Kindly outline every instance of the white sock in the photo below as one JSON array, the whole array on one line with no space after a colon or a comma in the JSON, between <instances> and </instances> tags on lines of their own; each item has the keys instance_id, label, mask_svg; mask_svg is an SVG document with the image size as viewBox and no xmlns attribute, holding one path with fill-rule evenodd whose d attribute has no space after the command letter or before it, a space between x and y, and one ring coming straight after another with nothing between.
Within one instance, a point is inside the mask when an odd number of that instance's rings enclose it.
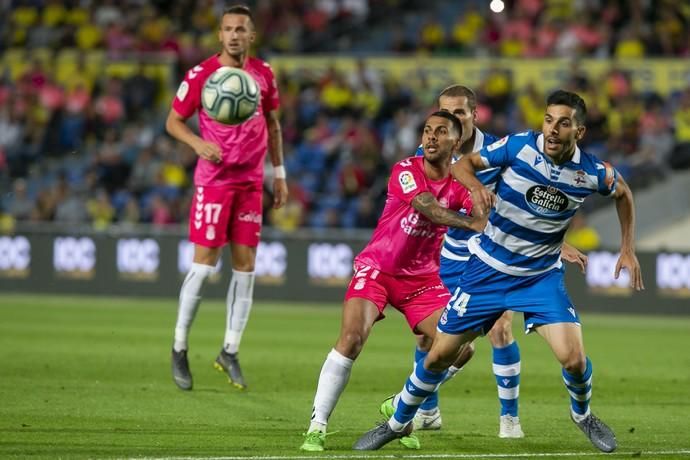
<instances>
[{"instance_id":1,"label":"white sock","mask_svg":"<svg viewBox=\"0 0 690 460\"><path fill-rule=\"evenodd\" d=\"M456 376L463 368L461 367L459 368L453 365L451 365L448 369L448 370L447 374L442 383L444 383Z\"/></svg>"},{"instance_id":2,"label":"white sock","mask_svg":"<svg viewBox=\"0 0 690 460\"><path fill-rule=\"evenodd\" d=\"M253 290L254 284L254 272L244 272L233 270L232 277L229 286L226 300L227 310L226 330L224 342L224 350L228 353L237 353L239 348L241 338L247 324L252 305Z\"/></svg>"},{"instance_id":3,"label":"white sock","mask_svg":"<svg viewBox=\"0 0 690 460\"><path fill-rule=\"evenodd\" d=\"M579 414L574 411L571 408L571 414L575 422L579 423L581 422L590 415L590 409L588 408L585 414Z\"/></svg>"},{"instance_id":4,"label":"white sock","mask_svg":"<svg viewBox=\"0 0 690 460\"><path fill-rule=\"evenodd\" d=\"M339 398L349 379L353 362L353 360L342 355L333 348L328 355L322 367L314 400L312 416L311 417L312 425L323 426L321 431L325 431L328 420L337 403Z\"/></svg>"},{"instance_id":5,"label":"white sock","mask_svg":"<svg viewBox=\"0 0 690 460\"><path fill-rule=\"evenodd\" d=\"M205 279L213 272L214 266L193 263L183 282L180 290L177 320L175 328L173 349L176 351L187 350L188 346L187 342L189 332L202 297L202 291Z\"/></svg>"},{"instance_id":6,"label":"white sock","mask_svg":"<svg viewBox=\"0 0 690 460\"><path fill-rule=\"evenodd\" d=\"M315 422L311 422L308 430L308 434L314 431L318 431L322 433L326 433L326 425L321 423Z\"/></svg>"}]
</instances>

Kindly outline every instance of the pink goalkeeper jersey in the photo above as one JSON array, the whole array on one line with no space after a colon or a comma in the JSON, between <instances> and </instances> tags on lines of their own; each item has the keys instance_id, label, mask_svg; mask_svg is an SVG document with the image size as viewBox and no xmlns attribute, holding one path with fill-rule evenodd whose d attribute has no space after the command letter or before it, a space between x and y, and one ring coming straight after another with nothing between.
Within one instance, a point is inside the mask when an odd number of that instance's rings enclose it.
<instances>
[{"instance_id":1,"label":"pink goalkeeper jersey","mask_svg":"<svg viewBox=\"0 0 690 460\"><path fill-rule=\"evenodd\" d=\"M430 192L442 206L455 211L463 209L469 214L472 208L472 202L469 192L449 175L446 179L436 181L429 179L424 172L424 157L412 157L401 161L394 165L389 181L387 199L384 209L369 243L355 259L355 262L370 266L382 272L393 275L421 275L439 272L439 258L442 239L448 227L435 224L414 209L411 204L414 197L423 192Z\"/></svg>"},{"instance_id":2,"label":"pink goalkeeper jersey","mask_svg":"<svg viewBox=\"0 0 690 460\"><path fill-rule=\"evenodd\" d=\"M279 95L276 82L271 68L265 61L251 57L247 57L243 69L253 77L260 88L261 98L256 113L247 121L238 125L226 125L216 122L201 108L201 93L206 79L217 69L222 66L218 55L214 55L193 68L186 73L184 80L180 85L172 104L173 109L182 116L188 118L198 111L200 136L205 140L217 144L222 152L222 162L217 164L199 157L196 167L194 180L196 185L211 186L261 184L263 177L264 158L267 152L268 137L265 114L279 107Z\"/></svg>"}]
</instances>

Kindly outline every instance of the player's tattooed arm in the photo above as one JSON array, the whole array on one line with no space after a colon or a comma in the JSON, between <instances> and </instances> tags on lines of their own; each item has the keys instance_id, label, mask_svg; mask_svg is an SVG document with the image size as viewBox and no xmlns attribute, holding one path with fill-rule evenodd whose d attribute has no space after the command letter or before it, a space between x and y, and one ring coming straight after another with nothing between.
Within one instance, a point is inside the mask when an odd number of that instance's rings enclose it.
<instances>
[{"instance_id":1,"label":"player's tattooed arm","mask_svg":"<svg viewBox=\"0 0 690 460\"><path fill-rule=\"evenodd\" d=\"M463 216L452 210L442 207L436 198L429 192L423 192L414 197L411 204L413 208L425 216L435 224L443 225L477 231L482 231L486 223L486 219L474 217Z\"/></svg>"}]
</instances>

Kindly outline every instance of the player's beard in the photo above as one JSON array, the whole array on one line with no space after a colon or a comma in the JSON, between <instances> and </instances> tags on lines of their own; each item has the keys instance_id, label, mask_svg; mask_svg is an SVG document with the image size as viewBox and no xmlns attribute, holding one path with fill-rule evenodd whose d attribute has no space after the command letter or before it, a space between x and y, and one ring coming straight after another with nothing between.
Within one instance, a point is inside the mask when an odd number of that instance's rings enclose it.
<instances>
[{"instance_id":1,"label":"player's beard","mask_svg":"<svg viewBox=\"0 0 690 460\"><path fill-rule=\"evenodd\" d=\"M447 153L438 151L436 153L429 155L425 154L424 157L427 162L436 167L443 167L446 163L450 166L451 155Z\"/></svg>"},{"instance_id":2,"label":"player's beard","mask_svg":"<svg viewBox=\"0 0 690 460\"><path fill-rule=\"evenodd\" d=\"M226 44L224 48L226 53L231 57L239 61L240 60L244 57L246 56L246 48L240 45L233 48L232 48L230 44Z\"/></svg>"}]
</instances>

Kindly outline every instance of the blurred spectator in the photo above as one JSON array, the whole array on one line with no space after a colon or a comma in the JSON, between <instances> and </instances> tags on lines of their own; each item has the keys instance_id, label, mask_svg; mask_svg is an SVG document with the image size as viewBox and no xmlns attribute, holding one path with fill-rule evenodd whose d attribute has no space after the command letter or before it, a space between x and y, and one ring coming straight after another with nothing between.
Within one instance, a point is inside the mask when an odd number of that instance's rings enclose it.
<instances>
[{"instance_id":1,"label":"blurred spectator","mask_svg":"<svg viewBox=\"0 0 690 460\"><path fill-rule=\"evenodd\" d=\"M94 197L92 197L88 200L86 205L87 211L94 229L99 231L106 230L113 220L115 216L115 210L111 203L107 191L103 189L99 189Z\"/></svg>"},{"instance_id":2,"label":"blurred spectator","mask_svg":"<svg viewBox=\"0 0 690 460\"><path fill-rule=\"evenodd\" d=\"M588 104L587 133L581 144L615 163L636 188L667 173L665 169L690 167L690 90L657 97L622 67L577 67L581 57L635 56L690 56L689 10L682 2L526 0L506 1L506 10L498 15L489 11L487 2L445 2L349 0L287 1L251 0L262 29L257 52L353 52L352 70L335 62L324 72L300 66L299 58L277 72L281 92L285 159L292 193L298 195L282 213L265 212L266 221L288 232L300 226L333 227L374 226L385 197L385 179L392 163L413 153L420 142L420 121L435 103L436 94L449 82L450 74L430 71L424 64L406 74L363 58L364 52L418 52L469 56L572 57L556 77L565 86L581 94ZM6 2L0 21L0 184L6 187L3 209L9 216L13 196L22 196L21 219L93 222L100 228L113 224L153 223L158 226L179 223L186 213L196 153L169 140L162 129L176 80L217 42L217 2L144 2L133 0L65 3L54 0L38 2ZM553 89L536 80L528 86L497 59L488 72L467 76L477 83L477 126L497 135L541 126L545 93ZM25 192L9 191L10 186L17 177L23 179Z\"/></svg>"},{"instance_id":3,"label":"blurred spectator","mask_svg":"<svg viewBox=\"0 0 690 460\"><path fill-rule=\"evenodd\" d=\"M136 73L126 79L123 84L122 93L124 104L127 114L128 119L132 120L136 120L154 108L157 92L157 82L153 79L146 75L144 63L139 61Z\"/></svg>"},{"instance_id":4,"label":"blurred spectator","mask_svg":"<svg viewBox=\"0 0 690 460\"><path fill-rule=\"evenodd\" d=\"M151 199L150 209L151 223L156 227L163 227L175 222L173 218L173 214L168 202L159 194L155 194Z\"/></svg>"},{"instance_id":5,"label":"blurred spectator","mask_svg":"<svg viewBox=\"0 0 690 460\"><path fill-rule=\"evenodd\" d=\"M75 191L71 187L66 190L64 197L57 203L55 210L55 221L58 222L70 224L76 224L88 222L89 215L87 210L85 196L80 192Z\"/></svg>"},{"instance_id":6,"label":"blurred spectator","mask_svg":"<svg viewBox=\"0 0 690 460\"><path fill-rule=\"evenodd\" d=\"M445 33L445 29L441 23L432 15L427 15L423 24L420 30L420 48L425 51L432 52L440 49L444 44L446 40Z\"/></svg>"},{"instance_id":7,"label":"blurred spectator","mask_svg":"<svg viewBox=\"0 0 690 460\"><path fill-rule=\"evenodd\" d=\"M141 222L141 217L139 204L135 198L128 195L126 203L124 207L119 214L118 219L123 226L131 228L135 226Z\"/></svg>"},{"instance_id":8,"label":"blurred spectator","mask_svg":"<svg viewBox=\"0 0 690 460\"><path fill-rule=\"evenodd\" d=\"M13 192L5 206L5 211L17 221L25 221L30 219L34 205L34 201L28 194L26 181L23 179L16 179L13 184Z\"/></svg>"},{"instance_id":9,"label":"blurred spectator","mask_svg":"<svg viewBox=\"0 0 690 460\"><path fill-rule=\"evenodd\" d=\"M132 168L132 172L129 178L128 187L135 194L140 195L146 192L152 188L156 182L156 180L160 173L161 167L160 160L155 156L152 148L145 148L140 151Z\"/></svg>"},{"instance_id":10,"label":"blurred spectator","mask_svg":"<svg viewBox=\"0 0 690 460\"><path fill-rule=\"evenodd\" d=\"M690 86L682 93L680 104L674 113L673 120L675 131L675 140L676 144L671 156L670 163L673 169L690 168Z\"/></svg>"}]
</instances>

